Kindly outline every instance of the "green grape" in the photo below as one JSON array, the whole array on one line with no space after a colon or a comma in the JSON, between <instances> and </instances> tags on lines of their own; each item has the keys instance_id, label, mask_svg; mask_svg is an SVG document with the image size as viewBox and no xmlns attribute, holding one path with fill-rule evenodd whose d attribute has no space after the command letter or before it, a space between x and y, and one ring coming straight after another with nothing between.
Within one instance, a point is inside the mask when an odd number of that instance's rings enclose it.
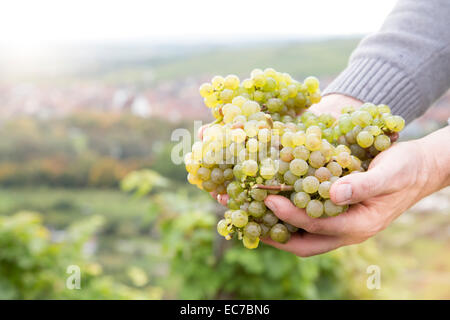
<instances>
[{"instance_id":1,"label":"green grape","mask_svg":"<svg viewBox=\"0 0 450 320\"><path fill-rule=\"evenodd\" d=\"M261 189L252 189L250 192L251 197L255 200L260 201L264 201L264 200L267 196L267 190Z\"/></svg>"},{"instance_id":2,"label":"green grape","mask_svg":"<svg viewBox=\"0 0 450 320\"><path fill-rule=\"evenodd\" d=\"M361 127L365 127L369 125L370 125L371 121L372 121L372 117L370 113L366 111L354 111L351 116L352 122L355 126L357 125Z\"/></svg>"},{"instance_id":3,"label":"green grape","mask_svg":"<svg viewBox=\"0 0 450 320\"><path fill-rule=\"evenodd\" d=\"M321 167L325 164L326 160L322 153L319 151L318 150L311 152L311 153L309 157L309 163L313 168L317 168Z\"/></svg>"},{"instance_id":4,"label":"green grape","mask_svg":"<svg viewBox=\"0 0 450 320\"><path fill-rule=\"evenodd\" d=\"M227 207L230 209L237 210L241 207L240 206L239 202L234 199L230 197L227 202Z\"/></svg>"},{"instance_id":5,"label":"green grape","mask_svg":"<svg viewBox=\"0 0 450 320\"><path fill-rule=\"evenodd\" d=\"M219 168L214 168L211 172L211 181L217 184L220 184L224 182L225 180L223 170L222 170Z\"/></svg>"},{"instance_id":6,"label":"green grape","mask_svg":"<svg viewBox=\"0 0 450 320\"><path fill-rule=\"evenodd\" d=\"M213 86L215 90L223 90L225 82L225 79L223 77L219 76L214 76L211 81L212 85Z\"/></svg>"},{"instance_id":7,"label":"green grape","mask_svg":"<svg viewBox=\"0 0 450 320\"><path fill-rule=\"evenodd\" d=\"M390 114L391 112L390 108L387 105L381 104L377 106L377 110L379 114L388 113Z\"/></svg>"},{"instance_id":8,"label":"green grape","mask_svg":"<svg viewBox=\"0 0 450 320\"><path fill-rule=\"evenodd\" d=\"M247 116L247 117L258 112L260 112L261 109L259 104L257 102L253 101L246 101L242 106L242 111L243 115Z\"/></svg>"},{"instance_id":9,"label":"green grape","mask_svg":"<svg viewBox=\"0 0 450 320\"><path fill-rule=\"evenodd\" d=\"M301 191L302 192L299 192L295 193L293 200L293 203L299 208L305 208L311 199L309 194Z\"/></svg>"},{"instance_id":10,"label":"green grape","mask_svg":"<svg viewBox=\"0 0 450 320\"><path fill-rule=\"evenodd\" d=\"M200 95L205 98L206 97L210 95L214 92L214 90L213 86L209 83L205 83L201 85L199 89Z\"/></svg>"},{"instance_id":11,"label":"green grape","mask_svg":"<svg viewBox=\"0 0 450 320\"><path fill-rule=\"evenodd\" d=\"M239 87L240 82L239 78L235 75L229 75L225 77L224 82L224 86L226 89L235 90Z\"/></svg>"},{"instance_id":12,"label":"green grape","mask_svg":"<svg viewBox=\"0 0 450 320\"><path fill-rule=\"evenodd\" d=\"M304 81L305 86L307 87L307 91L310 93L313 93L319 89L319 83L318 78L310 76L312 77L307 77Z\"/></svg>"},{"instance_id":13,"label":"green grape","mask_svg":"<svg viewBox=\"0 0 450 320\"><path fill-rule=\"evenodd\" d=\"M235 181L232 181L227 187L227 193L231 198L235 198L236 199L239 195L240 193L244 191L239 182Z\"/></svg>"},{"instance_id":14,"label":"green grape","mask_svg":"<svg viewBox=\"0 0 450 320\"><path fill-rule=\"evenodd\" d=\"M351 154L363 160L367 158L367 153L365 149L359 145L357 144L353 144L351 145L350 146Z\"/></svg>"},{"instance_id":15,"label":"green grape","mask_svg":"<svg viewBox=\"0 0 450 320\"><path fill-rule=\"evenodd\" d=\"M255 222L248 222L243 231L244 235L245 236L249 238L256 238L260 236L261 232L261 228L259 224Z\"/></svg>"},{"instance_id":16,"label":"green grape","mask_svg":"<svg viewBox=\"0 0 450 320\"><path fill-rule=\"evenodd\" d=\"M245 236L242 238L243 244L247 249L254 249L258 247L259 243L259 238L249 238Z\"/></svg>"},{"instance_id":17,"label":"green grape","mask_svg":"<svg viewBox=\"0 0 450 320\"><path fill-rule=\"evenodd\" d=\"M267 209L263 201L252 201L249 206L248 208L248 212L253 216L256 218L259 218L263 216Z\"/></svg>"},{"instance_id":18,"label":"green grape","mask_svg":"<svg viewBox=\"0 0 450 320\"><path fill-rule=\"evenodd\" d=\"M295 147L292 152L292 154L295 158L299 159L308 160L310 155L310 151L303 145L302 145Z\"/></svg>"},{"instance_id":19,"label":"green grape","mask_svg":"<svg viewBox=\"0 0 450 320\"><path fill-rule=\"evenodd\" d=\"M362 132L359 132L356 139L357 139L358 146L359 145L363 148L367 148L371 146L373 144L374 140L374 138L369 132L365 131L360 131Z\"/></svg>"},{"instance_id":20,"label":"green grape","mask_svg":"<svg viewBox=\"0 0 450 320\"><path fill-rule=\"evenodd\" d=\"M313 200L309 201L306 207L306 212L310 217L314 218L318 218L323 214L324 208L324 207L321 201L317 200Z\"/></svg>"},{"instance_id":21,"label":"green grape","mask_svg":"<svg viewBox=\"0 0 450 320\"><path fill-rule=\"evenodd\" d=\"M270 227L266 225L261 223L260 225L261 231L261 237L265 237L264 238L269 236L270 231Z\"/></svg>"},{"instance_id":22,"label":"green grape","mask_svg":"<svg viewBox=\"0 0 450 320\"><path fill-rule=\"evenodd\" d=\"M331 173L328 168L324 167L320 167L315 171L314 176L321 182L327 181L331 176Z\"/></svg>"},{"instance_id":23,"label":"green grape","mask_svg":"<svg viewBox=\"0 0 450 320\"><path fill-rule=\"evenodd\" d=\"M273 226L272 227L270 231L270 238L275 241L281 243L286 243L290 238L290 234L288 230L284 224L278 223Z\"/></svg>"},{"instance_id":24,"label":"green grape","mask_svg":"<svg viewBox=\"0 0 450 320\"><path fill-rule=\"evenodd\" d=\"M236 164L233 168L233 173L236 179L241 180L245 177L245 173L244 175L242 168L242 165L238 164Z\"/></svg>"},{"instance_id":25,"label":"green grape","mask_svg":"<svg viewBox=\"0 0 450 320\"><path fill-rule=\"evenodd\" d=\"M239 228L244 227L248 222L248 216L246 212L242 210L234 210L231 215L231 221L233 225Z\"/></svg>"},{"instance_id":26,"label":"green grape","mask_svg":"<svg viewBox=\"0 0 450 320\"><path fill-rule=\"evenodd\" d=\"M336 160L339 165L343 168L346 168L350 166L351 164L351 158L349 153L347 152L341 152L336 156Z\"/></svg>"},{"instance_id":27,"label":"green grape","mask_svg":"<svg viewBox=\"0 0 450 320\"><path fill-rule=\"evenodd\" d=\"M278 164L278 173L282 174L286 173L289 169L290 165L290 162L286 162L282 160L276 160Z\"/></svg>"},{"instance_id":28,"label":"green grape","mask_svg":"<svg viewBox=\"0 0 450 320\"><path fill-rule=\"evenodd\" d=\"M320 137L315 134L310 134L306 136L305 146L306 146L308 150L313 151L320 150L322 143L322 141Z\"/></svg>"},{"instance_id":29,"label":"green grape","mask_svg":"<svg viewBox=\"0 0 450 320\"><path fill-rule=\"evenodd\" d=\"M202 186L205 191L210 192L215 191L216 187L217 189L217 184L216 184L210 180L206 180L208 181L203 181Z\"/></svg>"},{"instance_id":30,"label":"green grape","mask_svg":"<svg viewBox=\"0 0 450 320\"><path fill-rule=\"evenodd\" d=\"M401 131L404 127L405 126L405 122L403 118L399 116L395 115L393 116L389 116L385 118L385 123L387 128L392 131L397 132Z\"/></svg>"},{"instance_id":31,"label":"green grape","mask_svg":"<svg viewBox=\"0 0 450 320\"><path fill-rule=\"evenodd\" d=\"M334 216L335 216L343 212L344 207L335 204L330 200L329 199L324 202L324 211L326 215L331 217Z\"/></svg>"},{"instance_id":32,"label":"green grape","mask_svg":"<svg viewBox=\"0 0 450 320\"><path fill-rule=\"evenodd\" d=\"M219 94L220 100L221 100L226 103L229 102L231 102L234 96L234 91L229 89L224 89L221 93L220 91L220 96Z\"/></svg>"},{"instance_id":33,"label":"green grape","mask_svg":"<svg viewBox=\"0 0 450 320\"><path fill-rule=\"evenodd\" d=\"M320 186L319 184L318 192L321 197L325 199L331 198L329 193L331 186L332 183L329 181L323 181L325 182L321 182Z\"/></svg>"},{"instance_id":34,"label":"green grape","mask_svg":"<svg viewBox=\"0 0 450 320\"><path fill-rule=\"evenodd\" d=\"M328 167L327 168L333 176L340 177L342 174L342 168L338 163L333 161L333 162L328 163L326 167Z\"/></svg>"},{"instance_id":35,"label":"green grape","mask_svg":"<svg viewBox=\"0 0 450 320\"><path fill-rule=\"evenodd\" d=\"M282 161L289 162L294 159L293 152L293 148L289 147L284 147L284 148L280 150L280 158Z\"/></svg>"},{"instance_id":36,"label":"green grape","mask_svg":"<svg viewBox=\"0 0 450 320\"><path fill-rule=\"evenodd\" d=\"M306 161L301 159L294 159L290 162L289 167L289 169L294 175L299 176L305 175L308 169L308 165Z\"/></svg>"},{"instance_id":37,"label":"green grape","mask_svg":"<svg viewBox=\"0 0 450 320\"><path fill-rule=\"evenodd\" d=\"M230 168L226 168L223 172L223 176L226 181L231 180L235 177L234 176L233 169Z\"/></svg>"},{"instance_id":38,"label":"green grape","mask_svg":"<svg viewBox=\"0 0 450 320\"><path fill-rule=\"evenodd\" d=\"M283 176L285 184L289 185L293 185L298 178L297 176L293 174L289 169Z\"/></svg>"},{"instance_id":39,"label":"green grape","mask_svg":"<svg viewBox=\"0 0 450 320\"><path fill-rule=\"evenodd\" d=\"M234 105L235 105L241 108L243 105L247 100L245 97L241 96L238 96L234 97L231 103Z\"/></svg>"},{"instance_id":40,"label":"green grape","mask_svg":"<svg viewBox=\"0 0 450 320\"><path fill-rule=\"evenodd\" d=\"M262 223L269 227L271 227L277 223L278 221L278 217L271 211L267 211L265 215L262 218Z\"/></svg>"},{"instance_id":41,"label":"green grape","mask_svg":"<svg viewBox=\"0 0 450 320\"><path fill-rule=\"evenodd\" d=\"M304 178L302 182L303 188L304 191L310 194L317 192L320 183L319 181L316 177L312 176L308 176Z\"/></svg>"},{"instance_id":42,"label":"green grape","mask_svg":"<svg viewBox=\"0 0 450 320\"><path fill-rule=\"evenodd\" d=\"M268 100L266 106L267 104L268 111L272 113L276 113L281 111L283 107L283 102L281 99L277 98L272 98Z\"/></svg>"},{"instance_id":43,"label":"green grape","mask_svg":"<svg viewBox=\"0 0 450 320\"><path fill-rule=\"evenodd\" d=\"M293 148L294 146L292 139L294 134L292 132L288 131L286 133L285 131L281 138L281 143L283 147L288 147Z\"/></svg>"},{"instance_id":44,"label":"green grape","mask_svg":"<svg viewBox=\"0 0 450 320\"><path fill-rule=\"evenodd\" d=\"M203 167L202 167L197 170L197 174L200 179L204 181L209 180L211 175L211 170L207 168Z\"/></svg>"},{"instance_id":45,"label":"green grape","mask_svg":"<svg viewBox=\"0 0 450 320\"><path fill-rule=\"evenodd\" d=\"M369 126L364 129L367 130L371 135L375 137L382 133L382 131L378 126L372 125L373 126Z\"/></svg>"},{"instance_id":46,"label":"green grape","mask_svg":"<svg viewBox=\"0 0 450 320\"><path fill-rule=\"evenodd\" d=\"M384 135L380 135L375 138L374 145L375 149L379 151L383 151L389 148L391 144L390 138L388 136Z\"/></svg>"},{"instance_id":47,"label":"green grape","mask_svg":"<svg viewBox=\"0 0 450 320\"><path fill-rule=\"evenodd\" d=\"M228 229L228 224L226 220L225 219L221 219L217 224L217 230L219 234L225 237L226 236L231 232Z\"/></svg>"},{"instance_id":48,"label":"green grape","mask_svg":"<svg viewBox=\"0 0 450 320\"><path fill-rule=\"evenodd\" d=\"M247 160L242 163L242 171L245 175L250 176L255 176L258 171L258 165L256 161L254 160Z\"/></svg>"},{"instance_id":49,"label":"green grape","mask_svg":"<svg viewBox=\"0 0 450 320\"><path fill-rule=\"evenodd\" d=\"M297 180L296 180L294 184L294 188L295 192L301 192L303 191L303 187L302 182L303 184L303 179L299 179Z\"/></svg>"},{"instance_id":50,"label":"green grape","mask_svg":"<svg viewBox=\"0 0 450 320\"><path fill-rule=\"evenodd\" d=\"M269 142L271 138L271 133L269 129L265 128L259 130L258 135L258 140L265 143Z\"/></svg>"},{"instance_id":51,"label":"green grape","mask_svg":"<svg viewBox=\"0 0 450 320\"><path fill-rule=\"evenodd\" d=\"M194 174L190 173L188 173L187 178L188 182L191 184L195 185L199 185L202 181L199 177Z\"/></svg>"},{"instance_id":52,"label":"green grape","mask_svg":"<svg viewBox=\"0 0 450 320\"><path fill-rule=\"evenodd\" d=\"M322 136L322 131L320 127L315 125L308 127L306 131L306 135L314 134L318 137L321 138Z\"/></svg>"}]
</instances>

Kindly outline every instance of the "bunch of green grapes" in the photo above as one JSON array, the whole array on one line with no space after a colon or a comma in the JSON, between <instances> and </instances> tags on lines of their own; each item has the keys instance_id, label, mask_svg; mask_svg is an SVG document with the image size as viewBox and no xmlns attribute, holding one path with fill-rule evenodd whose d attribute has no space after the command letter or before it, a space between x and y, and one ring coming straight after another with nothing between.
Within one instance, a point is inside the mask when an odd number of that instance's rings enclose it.
<instances>
[{"instance_id":1,"label":"bunch of green grapes","mask_svg":"<svg viewBox=\"0 0 450 320\"><path fill-rule=\"evenodd\" d=\"M200 86L200 92L217 120L204 130L202 140L194 143L191 152L184 157L189 182L206 191L229 195L228 210L217 225L218 232L229 240L236 234L246 248L257 248L260 237L268 237L281 243L287 242L292 232L297 232L297 228L279 220L263 203L268 194L280 194L290 199L294 205L305 210L308 215L314 218L335 216L345 211L348 206L339 206L331 201L329 192L332 184L342 176L367 170L373 158L392 144L391 136L403 129L405 120L392 114L388 106L366 103L356 110L352 107L345 107L338 120L328 114L317 115L305 109L320 100L319 81L311 76L301 82L294 80L287 74L270 69L262 70L257 69L251 72L251 78L240 82L238 76L214 77L211 82Z\"/></svg>"}]
</instances>

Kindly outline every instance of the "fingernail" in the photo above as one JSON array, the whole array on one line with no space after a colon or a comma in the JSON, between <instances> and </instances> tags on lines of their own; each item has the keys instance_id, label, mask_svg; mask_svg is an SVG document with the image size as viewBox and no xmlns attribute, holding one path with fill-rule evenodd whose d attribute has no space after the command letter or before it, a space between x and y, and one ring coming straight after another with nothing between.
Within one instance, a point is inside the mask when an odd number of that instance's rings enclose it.
<instances>
[{"instance_id":1,"label":"fingernail","mask_svg":"<svg viewBox=\"0 0 450 320\"><path fill-rule=\"evenodd\" d=\"M352 195L352 188L350 184L342 184L338 186L337 185L337 189L335 193L336 194L335 198L336 198L337 203L341 204L345 204L346 203L351 199Z\"/></svg>"},{"instance_id":2,"label":"fingernail","mask_svg":"<svg viewBox=\"0 0 450 320\"><path fill-rule=\"evenodd\" d=\"M218 202L221 202L222 198L221 194L218 194L216 198Z\"/></svg>"},{"instance_id":3,"label":"fingernail","mask_svg":"<svg viewBox=\"0 0 450 320\"><path fill-rule=\"evenodd\" d=\"M276 211L277 207L276 209L276 205L275 202L270 199L266 199L265 202L266 206L273 211Z\"/></svg>"}]
</instances>

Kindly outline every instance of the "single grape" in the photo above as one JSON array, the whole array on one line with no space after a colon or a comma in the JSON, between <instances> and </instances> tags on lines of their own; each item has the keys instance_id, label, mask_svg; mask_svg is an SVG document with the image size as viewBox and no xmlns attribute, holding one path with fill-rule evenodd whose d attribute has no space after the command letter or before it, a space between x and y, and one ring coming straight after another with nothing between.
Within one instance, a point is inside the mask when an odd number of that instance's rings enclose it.
<instances>
[{"instance_id":1,"label":"single grape","mask_svg":"<svg viewBox=\"0 0 450 320\"><path fill-rule=\"evenodd\" d=\"M322 141L320 137L313 133L306 136L306 138L305 146L306 146L308 150L313 151L320 150L322 143Z\"/></svg>"},{"instance_id":2,"label":"single grape","mask_svg":"<svg viewBox=\"0 0 450 320\"><path fill-rule=\"evenodd\" d=\"M228 229L228 224L226 220L225 219L221 219L217 224L217 230L219 234L225 237L226 236L231 232Z\"/></svg>"},{"instance_id":3,"label":"single grape","mask_svg":"<svg viewBox=\"0 0 450 320\"><path fill-rule=\"evenodd\" d=\"M326 162L326 160L322 153L318 150L311 152L310 156L309 157L309 163L312 167L317 169L318 168L323 166Z\"/></svg>"},{"instance_id":4,"label":"single grape","mask_svg":"<svg viewBox=\"0 0 450 320\"><path fill-rule=\"evenodd\" d=\"M323 181L325 182L321 182L320 186L319 184L318 192L321 197L325 199L331 198L329 193L331 186L332 183L329 181Z\"/></svg>"},{"instance_id":5,"label":"single grape","mask_svg":"<svg viewBox=\"0 0 450 320\"><path fill-rule=\"evenodd\" d=\"M380 135L376 137L374 143L374 147L379 151L383 151L390 147L391 143L390 139L388 136L384 135Z\"/></svg>"},{"instance_id":6,"label":"single grape","mask_svg":"<svg viewBox=\"0 0 450 320\"><path fill-rule=\"evenodd\" d=\"M301 176L305 174L308 170L308 165L306 161L301 159L293 159L290 163L289 168L290 172L297 176Z\"/></svg>"},{"instance_id":7,"label":"single grape","mask_svg":"<svg viewBox=\"0 0 450 320\"><path fill-rule=\"evenodd\" d=\"M217 184L219 184L223 183L225 179L224 176L224 171L219 168L214 168L211 172L211 181Z\"/></svg>"},{"instance_id":8,"label":"single grape","mask_svg":"<svg viewBox=\"0 0 450 320\"><path fill-rule=\"evenodd\" d=\"M303 179L300 179L296 180L294 184L294 188L295 192L302 192L303 190L303 184L302 186Z\"/></svg>"},{"instance_id":9,"label":"single grape","mask_svg":"<svg viewBox=\"0 0 450 320\"><path fill-rule=\"evenodd\" d=\"M248 222L243 231L244 235L245 236L249 238L256 238L260 236L261 232L261 228L258 223L254 222Z\"/></svg>"},{"instance_id":10,"label":"single grape","mask_svg":"<svg viewBox=\"0 0 450 320\"><path fill-rule=\"evenodd\" d=\"M295 147L292 153L295 158L299 159L308 160L310 155L310 151L304 146L303 145Z\"/></svg>"},{"instance_id":11,"label":"single grape","mask_svg":"<svg viewBox=\"0 0 450 320\"><path fill-rule=\"evenodd\" d=\"M278 217L271 211L267 211L265 215L262 218L262 223L268 226L268 227L272 227L274 225L278 222Z\"/></svg>"},{"instance_id":12,"label":"single grape","mask_svg":"<svg viewBox=\"0 0 450 320\"><path fill-rule=\"evenodd\" d=\"M259 243L259 238L249 238L245 236L242 238L243 244L247 249L254 249L258 247Z\"/></svg>"},{"instance_id":13,"label":"single grape","mask_svg":"<svg viewBox=\"0 0 450 320\"><path fill-rule=\"evenodd\" d=\"M232 198L237 198L240 193L244 191L239 182L235 181L232 181L227 187L227 194Z\"/></svg>"},{"instance_id":14,"label":"single grape","mask_svg":"<svg viewBox=\"0 0 450 320\"><path fill-rule=\"evenodd\" d=\"M304 191L310 194L317 192L320 183L319 181L316 177L312 176L308 176L304 178L302 182L303 188Z\"/></svg>"},{"instance_id":15,"label":"single grape","mask_svg":"<svg viewBox=\"0 0 450 320\"><path fill-rule=\"evenodd\" d=\"M242 210L234 210L231 215L232 224L235 226L239 228L244 227L248 222L248 216L246 212Z\"/></svg>"},{"instance_id":16,"label":"single grape","mask_svg":"<svg viewBox=\"0 0 450 320\"><path fill-rule=\"evenodd\" d=\"M210 192L215 191L217 187L217 184L216 184L210 180L206 180L208 181L203 181L202 186L205 191Z\"/></svg>"},{"instance_id":17,"label":"single grape","mask_svg":"<svg viewBox=\"0 0 450 320\"><path fill-rule=\"evenodd\" d=\"M327 216L335 216L343 212L343 207L335 204L330 200L329 199L324 202L324 211Z\"/></svg>"},{"instance_id":18,"label":"single grape","mask_svg":"<svg viewBox=\"0 0 450 320\"><path fill-rule=\"evenodd\" d=\"M333 161L333 162L328 163L326 167L328 167L327 168L333 176L340 177L342 174L342 168L338 163Z\"/></svg>"},{"instance_id":19,"label":"single grape","mask_svg":"<svg viewBox=\"0 0 450 320\"><path fill-rule=\"evenodd\" d=\"M329 169L325 167L319 167L315 172L315 177L321 182L327 181L331 176L331 173Z\"/></svg>"},{"instance_id":20,"label":"single grape","mask_svg":"<svg viewBox=\"0 0 450 320\"><path fill-rule=\"evenodd\" d=\"M283 176L285 184L291 185L295 185L294 184L298 178L298 176L294 175L289 169Z\"/></svg>"},{"instance_id":21,"label":"single grape","mask_svg":"<svg viewBox=\"0 0 450 320\"><path fill-rule=\"evenodd\" d=\"M308 202L308 204L306 208L306 212L310 217L314 218L318 218L323 214L324 208L324 207L321 201L317 200L312 200Z\"/></svg>"},{"instance_id":22,"label":"single grape","mask_svg":"<svg viewBox=\"0 0 450 320\"><path fill-rule=\"evenodd\" d=\"M297 192L294 197L293 202L298 208L305 208L311 199L309 194L305 192Z\"/></svg>"},{"instance_id":23,"label":"single grape","mask_svg":"<svg viewBox=\"0 0 450 320\"><path fill-rule=\"evenodd\" d=\"M281 243L285 243L289 240L290 236L290 234L287 228L284 224L278 223L271 228L270 233L270 238L275 241Z\"/></svg>"},{"instance_id":24,"label":"single grape","mask_svg":"<svg viewBox=\"0 0 450 320\"><path fill-rule=\"evenodd\" d=\"M259 218L263 216L267 209L263 201L252 201L249 206L248 208L248 212L253 216L256 218Z\"/></svg>"},{"instance_id":25,"label":"single grape","mask_svg":"<svg viewBox=\"0 0 450 320\"><path fill-rule=\"evenodd\" d=\"M264 201L264 200L267 196L267 190L261 189L252 189L250 192L251 197L255 200L260 201Z\"/></svg>"},{"instance_id":26,"label":"single grape","mask_svg":"<svg viewBox=\"0 0 450 320\"><path fill-rule=\"evenodd\" d=\"M357 139L358 146L359 145L363 148L367 148L371 146L374 141L374 137L368 132L366 131L362 131L360 132L359 132L356 139Z\"/></svg>"}]
</instances>

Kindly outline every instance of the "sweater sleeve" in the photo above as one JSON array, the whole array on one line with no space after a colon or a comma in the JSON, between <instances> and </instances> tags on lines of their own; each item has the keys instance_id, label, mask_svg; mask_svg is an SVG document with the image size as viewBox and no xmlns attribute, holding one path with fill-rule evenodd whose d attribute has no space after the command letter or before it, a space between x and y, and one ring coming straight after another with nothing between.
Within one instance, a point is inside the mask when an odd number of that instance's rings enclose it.
<instances>
[{"instance_id":1,"label":"sweater sleeve","mask_svg":"<svg viewBox=\"0 0 450 320\"><path fill-rule=\"evenodd\" d=\"M429 106L443 94L450 86L450 0L399 0L392 12L391 12L378 32L368 36L362 40L351 56L347 68L325 89L324 94L337 93L348 95L363 101L389 105L394 113L401 115L409 122L423 114Z\"/></svg>"}]
</instances>

